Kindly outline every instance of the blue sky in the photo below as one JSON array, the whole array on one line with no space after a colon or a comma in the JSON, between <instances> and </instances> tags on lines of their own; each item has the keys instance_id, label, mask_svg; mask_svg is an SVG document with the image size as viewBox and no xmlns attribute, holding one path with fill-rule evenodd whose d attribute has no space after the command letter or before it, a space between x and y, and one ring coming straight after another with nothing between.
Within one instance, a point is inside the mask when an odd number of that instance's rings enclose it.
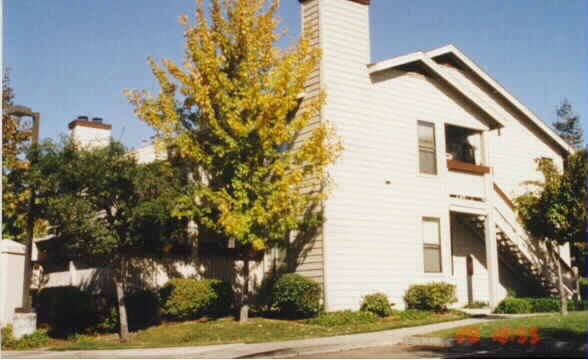
<instances>
[{"instance_id":1,"label":"blue sky","mask_svg":"<svg viewBox=\"0 0 588 360\"><path fill-rule=\"evenodd\" d=\"M17 103L29 106L42 115L41 137L54 137L66 132L67 123L79 115L100 116L113 126L113 136L131 147L139 146L152 135L151 129L135 117L121 90L128 88L157 90L157 85L146 63L147 56L180 60L183 53L182 29L176 21L180 14L193 14L195 0L103 0L99 1L65 0L4 0L3 66L11 68L11 84L15 91ZM554 120L556 107L566 96L585 122L587 113L586 29L587 9L585 0L481 0L477 1L461 0L371 0L372 62L419 50L429 50L452 42L548 124ZM299 34L299 6L297 0L282 0L280 14L284 25L289 28L291 40Z\"/></svg>"}]
</instances>

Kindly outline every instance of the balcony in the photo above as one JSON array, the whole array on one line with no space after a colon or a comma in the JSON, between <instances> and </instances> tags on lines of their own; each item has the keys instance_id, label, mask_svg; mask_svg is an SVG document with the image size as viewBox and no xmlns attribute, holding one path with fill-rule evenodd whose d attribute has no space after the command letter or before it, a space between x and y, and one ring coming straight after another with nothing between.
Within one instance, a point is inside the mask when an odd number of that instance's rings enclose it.
<instances>
[{"instance_id":1,"label":"balcony","mask_svg":"<svg viewBox=\"0 0 588 360\"><path fill-rule=\"evenodd\" d=\"M484 201L485 197L485 187L483 175L490 172L490 168L481 164L482 155L481 146L481 132L477 130L468 129L456 126L446 125L445 133L446 137L446 153L448 174L449 192L451 197L460 199L478 201Z\"/></svg>"},{"instance_id":2,"label":"balcony","mask_svg":"<svg viewBox=\"0 0 588 360\"><path fill-rule=\"evenodd\" d=\"M447 167L449 171L453 171L458 172L482 175L490 173L490 168L486 166L473 164L457 160L453 160L447 159Z\"/></svg>"}]
</instances>

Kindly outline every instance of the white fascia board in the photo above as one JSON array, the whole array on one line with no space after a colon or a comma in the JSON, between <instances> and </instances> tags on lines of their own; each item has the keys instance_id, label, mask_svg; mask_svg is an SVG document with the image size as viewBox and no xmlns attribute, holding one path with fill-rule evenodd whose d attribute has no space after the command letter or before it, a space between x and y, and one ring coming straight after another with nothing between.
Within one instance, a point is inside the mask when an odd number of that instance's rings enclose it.
<instances>
[{"instance_id":1,"label":"white fascia board","mask_svg":"<svg viewBox=\"0 0 588 360\"><path fill-rule=\"evenodd\" d=\"M448 83L453 87L458 90L461 94L474 103L479 107L491 117L499 124L504 127L505 126L505 122L501 120L501 116L494 111L491 107L482 100L467 91L461 84L450 77L446 76L440 68L438 64L425 55L423 55L422 61L433 71L441 78Z\"/></svg>"},{"instance_id":2,"label":"white fascia board","mask_svg":"<svg viewBox=\"0 0 588 360\"><path fill-rule=\"evenodd\" d=\"M386 70L398 66L402 65L421 60L424 56L424 52L420 51L396 57L373 64L368 65L368 71L370 75L380 71Z\"/></svg>"},{"instance_id":3,"label":"white fascia board","mask_svg":"<svg viewBox=\"0 0 588 360\"><path fill-rule=\"evenodd\" d=\"M439 77L449 84L469 100L474 103L501 126L505 125L504 121L501 120L499 115L494 111L484 102L471 94L457 82L444 74L439 67L439 65L432 60L423 52L419 51L387 60L368 66L369 75L399 66L414 62L421 62L431 71L435 73Z\"/></svg>"},{"instance_id":4,"label":"white fascia board","mask_svg":"<svg viewBox=\"0 0 588 360\"><path fill-rule=\"evenodd\" d=\"M494 89L537 126L567 152L571 154L576 151L568 144L548 126L534 114L523 104L518 99L512 95L502 86L465 55L458 48L451 44L427 52L426 55L430 58L450 53L457 57L461 61L472 71Z\"/></svg>"}]
</instances>

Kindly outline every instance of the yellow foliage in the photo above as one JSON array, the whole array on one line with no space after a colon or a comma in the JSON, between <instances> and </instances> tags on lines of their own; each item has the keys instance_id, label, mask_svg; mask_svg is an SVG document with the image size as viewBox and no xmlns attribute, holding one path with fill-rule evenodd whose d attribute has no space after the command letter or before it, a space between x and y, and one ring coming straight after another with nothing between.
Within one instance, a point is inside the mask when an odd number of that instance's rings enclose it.
<instances>
[{"instance_id":1,"label":"yellow foliage","mask_svg":"<svg viewBox=\"0 0 588 360\"><path fill-rule=\"evenodd\" d=\"M193 24L185 14L178 20L184 28L185 56L181 66L165 58L159 64L149 57L148 62L161 88L160 94L153 96L144 91L124 91L138 117L154 128L161 142L177 149L182 164L189 167L193 181L185 196L178 200L177 216L192 216L198 224L259 249L287 238L288 232L299 228L304 215L328 196L329 181L326 167L336 161L342 151L342 143L331 124L324 120L310 128L310 122L318 118L326 97L324 92L312 99L301 99L307 78L319 66L321 49L313 48L304 36L288 50L276 49L275 44L284 34L276 17L279 0L211 0L208 18L203 0L199 0Z\"/></svg>"}]
</instances>

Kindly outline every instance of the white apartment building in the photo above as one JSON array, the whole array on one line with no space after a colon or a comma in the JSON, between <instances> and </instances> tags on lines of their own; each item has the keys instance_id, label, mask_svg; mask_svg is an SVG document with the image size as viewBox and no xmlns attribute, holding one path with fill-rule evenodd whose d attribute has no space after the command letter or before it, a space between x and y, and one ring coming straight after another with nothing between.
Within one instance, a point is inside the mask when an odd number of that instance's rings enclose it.
<instances>
[{"instance_id":1,"label":"white apartment building","mask_svg":"<svg viewBox=\"0 0 588 360\"><path fill-rule=\"evenodd\" d=\"M321 64L307 81L303 103L312 99L323 89L328 93L328 102L314 124L328 120L334 124L345 145L344 155L329 171L336 184L333 194L324 204L325 224L319 233L297 257L293 270L323 284L325 310L359 309L363 295L383 291L398 308L404 307L403 296L409 285L443 281L457 285L458 307L473 301L486 301L493 307L512 290L521 295L543 295L555 292L553 264L546 263L541 244L530 238L518 222L512 199L526 191L525 181L542 179L534 160L545 156L561 167L564 158L574 150L519 101L457 48L451 45L428 51L419 51L376 63L370 61L369 0L299 0L301 8L301 28L323 52ZM235 282L235 268L244 266L242 261L201 255L177 271L183 274L223 278ZM45 286L81 285L96 269L78 270L72 265L49 276ZM78 120L70 124L73 136L85 141L97 138L100 144L111 128L103 123ZM277 252L270 249L262 259L251 262L250 290L259 285L272 268ZM569 246L560 250L568 294L572 291ZM151 145L134 151L140 162L151 161L158 157ZM168 278L160 273L151 279L158 284L164 283Z\"/></svg>"}]
</instances>

